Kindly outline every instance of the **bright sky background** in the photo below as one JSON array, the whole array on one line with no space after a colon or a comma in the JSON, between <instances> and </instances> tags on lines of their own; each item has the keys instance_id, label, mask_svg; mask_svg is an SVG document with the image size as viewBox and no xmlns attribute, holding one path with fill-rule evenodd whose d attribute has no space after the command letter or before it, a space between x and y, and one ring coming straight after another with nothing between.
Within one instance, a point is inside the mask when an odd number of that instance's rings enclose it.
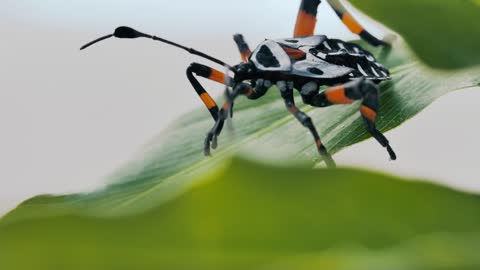
<instances>
[{"instance_id":1,"label":"bright sky background","mask_svg":"<svg viewBox=\"0 0 480 270\"><path fill-rule=\"evenodd\" d=\"M291 35L299 3L297 0L253 0L231 1L210 0L194 1L139 0L135 1L100 0L3 0L0 12L0 34L3 38L0 44L0 179L0 215L25 199L41 193L58 193L87 191L103 186L105 177L132 157L141 146L177 117L201 104L185 77L185 70L189 63L199 59L172 48L153 44L149 40L128 41L110 40L82 53L77 50L84 43L112 31L118 25L131 25L143 31L156 34L214 54L230 63L239 62L238 53L231 37L236 32L242 32L252 46L267 37L286 37ZM480 95L478 91L463 91L443 98L413 120L387 134L399 156L399 161L389 162L383 149L371 140L352 147L336 156L339 165L367 167L403 175L433 179L459 187L480 189L478 178L477 152L479 148L480 129L471 123L478 123ZM317 32L340 38L352 38L328 6L321 4ZM221 86L207 83L220 94Z\"/></svg>"}]
</instances>

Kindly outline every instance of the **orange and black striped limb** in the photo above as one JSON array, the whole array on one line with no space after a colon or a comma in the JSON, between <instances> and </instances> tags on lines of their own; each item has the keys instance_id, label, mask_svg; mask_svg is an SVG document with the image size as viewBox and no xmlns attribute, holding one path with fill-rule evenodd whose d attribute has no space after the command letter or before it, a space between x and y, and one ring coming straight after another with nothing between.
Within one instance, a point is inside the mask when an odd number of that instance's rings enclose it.
<instances>
[{"instance_id":1,"label":"orange and black striped limb","mask_svg":"<svg viewBox=\"0 0 480 270\"><path fill-rule=\"evenodd\" d=\"M244 62L248 62L248 60L252 52L251 51L248 45L245 41L243 35L239 34L235 34L234 36L234 40L236 43L240 53L242 61Z\"/></svg>"},{"instance_id":2,"label":"orange and black striped limb","mask_svg":"<svg viewBox=\"0 0 480 270\"><path fill-rule=\"evenodd\" d=\"M314 32L317 20L316 15L317 17L317 11L318 7L321 2L320 0L302 0L296 22L294 30L294 37L299 37L310 36L314 34Z\"/></svg>"},{"instance_id":3,"label":"orange and black striped limb","mask_svg":"<svg viewBox=\"0 0 480 270\"><path fill-rule=\"evenodd\" d=\"M196 63L192 63L187 69L187 77L202 101L205 105L209 111L215 121L218 119L218 115L219 111L218 107L216 103L195 77L194 75L200 76L220 83L225 84L226 80L226 75L219 71L204 65Z\"/></svg>"},{"instance_id":4,"label":"orange and black striped limb","mask_svg":"<svg viewBox=\"0 0 480 270\"><path fill-rule=\"evenodd\" d=\"M325 91L325 95L327 100L332 104L351 104L355 101L354 100L346 96L345 89L346 88L342 85L343 86L339 86L331 88Z\"/></svg>"},{"instance_id":5,"label":"orange and black striped limb","mask_svg":"<svg viewBox=\"0 0 480 270\"><path fill-rule=\"evenodd\" d=\"M362 78L350 82L346 84L330 88L320 93L313 93L309 95L303 95L302 98L305 103L317 107L325 107L338 104L351 104L357 100L361 100L362 102L359 109L365 124L367 130L381 145L387 149L391 160L396 160L396 155L392 148L391 148L387 139L376 127L375 123L379 109L379 94L377 85L366 79Z\"/></svg>"},{"instance_id":6,"label":"orange and black striped limb","mask_svg":"<svg viewBox=\"0 0 480 270\"><path fill-rule=\"evenodd\" d=\"M347 28L353 33L359 35L363 39L369 43L374 46L379 46L381 45L386 46L390 45L388 43L379 39L374 36L364 28L338 0L327 0L332 7L337 15L342 21Z\"/></svg>"}]
</instances>

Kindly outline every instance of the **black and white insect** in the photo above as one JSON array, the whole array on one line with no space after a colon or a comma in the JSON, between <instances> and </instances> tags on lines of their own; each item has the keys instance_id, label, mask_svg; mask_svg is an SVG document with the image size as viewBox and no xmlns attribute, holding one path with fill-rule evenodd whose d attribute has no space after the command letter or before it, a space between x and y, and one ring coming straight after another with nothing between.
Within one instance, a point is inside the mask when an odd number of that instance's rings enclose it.
<instances>
[{"instance_id":1,"label":"black and white insect","mask_svg":"<svg viewBox=\"0 0 480 270\"><path fill-rule=\"evenodd\" d=\"M206 136L204 144L204 154L209 155L217 146L217 138L223 129L225 120L232 115L234 102L237 97L242 95L253 100L262 97L274 84L278 88L289 112L305 127L312 133L316 147L329 168L334 167L335 163L325 147L310 117L295 105L294 90L298 90L304 103L316 107L325 107L336 104L349 104L361 99L360 111L367 130L388 152L391 159L395 161L396 155L385 137L376 127L375 123L379 109L378 83L391 79L389 70L377 61L371 53L356 44L335 39L330 39L323 35L314 35L317 11L321 0L302 0L295 27L293 38L277 39L267 39L257 46L255 50L250 50L242 35L234 35L234 39L239 49L243 62L232 67L224 62L206 54L159 37L142 33L131 28L123 26L116 29L114 33L100 38L82 46L82 50L97 42L112 37L133 39L143 37L166 43L185 50L192 54L205 58L229 69L225 73L198 63L192 63L187 69L187 78L213 117L215 124ZM327 0L344 23L351 31L374 46L390 46L387 41L375 38L358 23L338 0ZM221 110L194 75L209 79L225 85L227 98ZM320 86L330 86L322 92ZM229 71L233 73L233 77L228 76Z\"/></svg>"}]
</instances>

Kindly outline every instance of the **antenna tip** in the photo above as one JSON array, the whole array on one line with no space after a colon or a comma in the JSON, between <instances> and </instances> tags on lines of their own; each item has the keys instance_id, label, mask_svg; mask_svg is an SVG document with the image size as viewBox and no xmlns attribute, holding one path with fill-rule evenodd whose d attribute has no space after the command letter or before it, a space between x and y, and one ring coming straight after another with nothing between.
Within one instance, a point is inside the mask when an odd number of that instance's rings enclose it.
<instances>
[{"instance_id":1,"label":"antenna tip","mask_svg":"<svg viewBox=\"0 0 480 270\"><path fill-rule=\"evenodd\" d=\"M116 28L113 35L118 38L125 38L132 39L142 37L147 37L151 38L151 36L147 35L136 30L132 28L126 26L123 26Z\"/></svg>"},{"instance_id":2,"label":"antenna tip","mask_svg":"<svg viewBox=\"0 0 480 270\"><path fill-rule=\"evenodd\" d=\"M80 49L81 50L83 50L87 48L96 43L101 41L112 37L113 35L112 34L102 37L99 38L82 46Z\"/></svg>"}]
</instances>

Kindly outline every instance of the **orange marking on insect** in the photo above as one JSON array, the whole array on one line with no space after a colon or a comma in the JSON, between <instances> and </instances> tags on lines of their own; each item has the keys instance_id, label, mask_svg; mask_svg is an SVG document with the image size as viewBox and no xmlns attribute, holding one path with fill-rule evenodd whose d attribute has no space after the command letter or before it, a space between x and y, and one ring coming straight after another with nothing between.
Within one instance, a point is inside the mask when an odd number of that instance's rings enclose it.
<instances>
[{"instance_id":1,"label":"orange marking on insect","mask_svg":"<svg viewBox=\"0 0 480 270\"><path fill-rule=\"evenodd\" d=\"M208 109L212 109L212 108L216 107L216 103L215 102L208 93L202 93L200 96L200 97Z\"/></svg>"},{"instance_id":2,"label":"orange marking on insect","mask_svg":"<svg viewBox=\"0 0 480 270\"><path fill-rule=\"evenodd\" d=\"M294 37L300 37L313 35L316 23L317 20L315 16L309 14L302 10L300 10L298 15L295 27L294 33Z\"/></svg>"},{"instance_id":3,"label":"orange marking on insect","mask_svg":"<svg viewBox=\"0 0 480 270\"><path fill-rule=\"evenodd\" d=\"M222 84L225 84L225 74L219 71L212 68L211 71L209 78L211 80L218 82Z\"/></svg>"},{"instance_id":4,"label":"orange marking on insect","mask_svg":"<svg viewBox=\"0 0 480 270\"><path fill-rule=\"evenodd\" d=\"M320 139L317 139L316 142L317 148L320 148L322 145L322 143Z\"/></svg>"},{"instance_id":5,"label":"orange marking on insect","mask_svg":"<svg viewBox=\"0 0 480 270\"><path fill-rule=\"evenodd\" d=\"M346 96L345 93L345 88L342 86L337 86L326 91L325 94L328 101L333 104L351 104L355 101Z\"/></svg>"},{"instance_id":6,"label":"orange marking on insect","mask_svg":"<svg viewBox=\"0 0 480 270\"><path fill-rule=\"evenodd\" d=\"M305 58L306 54L304 51L287 47L283 47L284 50L291 59L299 60L300 59Z\"/></svg>"},{"instance_id":7,"label":"orange marking on insect","mask_svg":"<svg viewBox=\"0 0 480 270\"><path fill-rule=\"evenodd\" d=\"M361 105L360 110L361 114L366 118L372 122L375 122L377 114L374 110L364 105Z\"/></svg>"},{"instance_id":8,"label":"orange marking on insect","mask_svg":"<svg viewBox=\"0 0 480 270\"><path fill-rule=\"evenodd\" d=\"M227 110L230 108L230 105L227 101L226 104L225 102L222 108L222 109Z\"/></svg>"},{"instance_id":9,"label":"orange marking on insect","mask_svg":"<svg viewBox=\"0 0 480 270\"><path fill-rule=\"evenodd\" d=\"M246 50L245 53L241 53L241 58L243 62L248 62L248 58L249 58L252 52L250 50Z\"/></svg>"},{"instance_id":10,"label":"orange marking on insect","mask_svg":"<svg viewBox=\"0 0 480 270\"><path fill-rule=\"evenodd\" d=\"M364 29L349 13L345 13L342 17L342 20L345 25L350 29L350 31L356 34L360 34Z\"/></svg>"}]
</instances>

